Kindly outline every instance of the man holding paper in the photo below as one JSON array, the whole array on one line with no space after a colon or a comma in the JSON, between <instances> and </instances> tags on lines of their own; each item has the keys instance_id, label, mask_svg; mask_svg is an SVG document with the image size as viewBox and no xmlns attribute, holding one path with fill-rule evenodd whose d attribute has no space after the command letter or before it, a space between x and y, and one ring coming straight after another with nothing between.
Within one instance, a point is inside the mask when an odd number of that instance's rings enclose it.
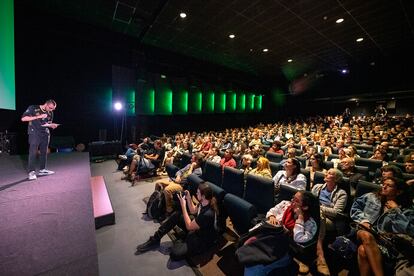
<instances>
[{"instance_id":1,"label":"man holding paper","mask_svg":"<svg viewBox=\"0 0 414 276\"><path fill-rule=\"evenodd\" d=\"M30 145L29 151L28 168L29 174L28 179L33 180L37 179L35 168L35 162L38 149L40 153L40 169L38 175L41 176L54 174L54 172L46 169L47 153L48 146L50 138L50 133L49 128L55 129L60 125L58 124L52 123L53 119L53 112L56 108L56 102L53 100L48 100L42 105L33 105L29 106L22 116L21 121L28 122L29 145Z\"/></svg>"}]
</instances>

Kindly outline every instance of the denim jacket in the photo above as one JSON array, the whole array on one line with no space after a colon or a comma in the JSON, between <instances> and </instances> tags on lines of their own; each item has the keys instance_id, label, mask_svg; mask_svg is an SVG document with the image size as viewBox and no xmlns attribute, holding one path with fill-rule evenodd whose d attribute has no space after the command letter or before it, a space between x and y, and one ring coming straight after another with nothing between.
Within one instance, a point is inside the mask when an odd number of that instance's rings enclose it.
<instances>
[{"instance_id":1,"label":"denim jacket","mask_svg":"<svg viewBox=\"0 0 414 276\"><path fill-rule=\"evenodd\" d=\"M367 193L357 198L356 198L351 208L350 215L351 219L356 222L361 223L367 222L372 225L378 218L381 214L381 202L379 197L374 193Z\"/></svg>"},{"instance_id":2,"label":"denim jacket","mask_svg":"<svg viewBox=\"0 0 414 276\"><path fill-rule=\"evenodd\" d=\"M373 193L367 193L356 199L353 204L351 210L351 219L354 221L359 223L368 222L381 232L396 233L404 233L410 235L414 235L414 209L406 209L394 208L382 213L381 203L379 197Z\"/></svg>"}]
</instances>

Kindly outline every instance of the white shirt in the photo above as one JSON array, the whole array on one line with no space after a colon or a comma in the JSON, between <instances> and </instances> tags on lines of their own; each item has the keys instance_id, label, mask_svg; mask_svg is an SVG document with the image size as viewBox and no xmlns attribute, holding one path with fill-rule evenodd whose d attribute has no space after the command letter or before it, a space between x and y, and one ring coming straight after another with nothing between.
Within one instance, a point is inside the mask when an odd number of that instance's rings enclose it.
<instances>
[{"instance_id":1,"label":"white shirt","mask_svg":"<svg viewBox=\"0 0 414 276\"><path fill-rule=\"evenodd\" d=\"M297 189L298 190L305 190L306 188L306 183L307 181L306 176L300 173L293 179L288 179L286 175L286 171L284 170L279 170L273 178L275 188L279 188L280 185L286 185Z\"/></svg>"}]
</instances>

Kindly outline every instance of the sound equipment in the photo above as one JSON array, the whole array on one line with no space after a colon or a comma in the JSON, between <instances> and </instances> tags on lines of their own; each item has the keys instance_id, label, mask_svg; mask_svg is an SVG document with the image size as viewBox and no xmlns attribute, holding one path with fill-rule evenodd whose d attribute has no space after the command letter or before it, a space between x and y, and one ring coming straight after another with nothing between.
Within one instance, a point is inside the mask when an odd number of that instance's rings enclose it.
<instances>
[{"instance_id":1,"label":"sound equipment","mask_svg":"<svg viewBox=\"0 0 414 276\"><path fill-rule=\"evenodd\" d=\"M113 158L120 154L123 154L123 149L120 141L96 141L88 144L88 148L90 156L91 157Z\"/></svg>"}]
</instances>

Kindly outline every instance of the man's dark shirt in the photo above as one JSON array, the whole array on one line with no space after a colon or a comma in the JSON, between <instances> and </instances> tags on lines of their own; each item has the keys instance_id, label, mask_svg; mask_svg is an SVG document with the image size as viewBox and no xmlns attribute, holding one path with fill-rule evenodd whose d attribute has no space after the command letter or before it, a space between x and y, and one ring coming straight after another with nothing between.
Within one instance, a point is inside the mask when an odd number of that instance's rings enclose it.
<instances>
[{"instance_id":1,"label":"man's dark shirt","mask_svg":"<svg viewBox=\"0 0 414 276\"><path fill-rule=\"evenodd\" d=\"M43 127L41 126L47 123L51 123L53 120L53 113L51 110L50 112L42 110L39 105L32 105L27 108L27 110L22 114L22 118L26 116L38 116L42 114L47 114L47 117L42 119L38 119L31 121L28 122L28 134L38 134L47 135L50 133L48 128L47 127Z\"/></svg>"}]
</instances>

